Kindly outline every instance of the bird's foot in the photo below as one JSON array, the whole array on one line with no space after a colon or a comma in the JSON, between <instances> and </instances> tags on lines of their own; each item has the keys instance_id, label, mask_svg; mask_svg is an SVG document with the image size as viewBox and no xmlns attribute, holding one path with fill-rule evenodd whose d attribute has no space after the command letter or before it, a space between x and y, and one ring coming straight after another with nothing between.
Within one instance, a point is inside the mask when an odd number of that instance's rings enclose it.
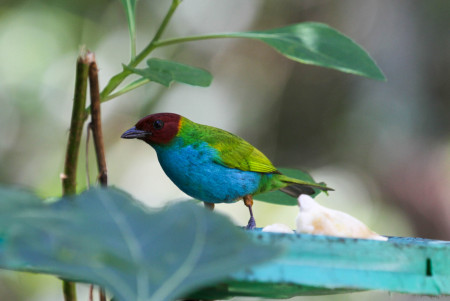
<instances>
[{"instance_id":1,"label":"bird's foot","mask_svg":"<svg viewBox=\"0 0 450 301\"><path fill-rule=\"evenodd\" d=\"M251 216L248 222L248 225L244 228L247 230L252 230L256 227L256 223L254 218L255 217Z\"/></svg>"}]
</instances>

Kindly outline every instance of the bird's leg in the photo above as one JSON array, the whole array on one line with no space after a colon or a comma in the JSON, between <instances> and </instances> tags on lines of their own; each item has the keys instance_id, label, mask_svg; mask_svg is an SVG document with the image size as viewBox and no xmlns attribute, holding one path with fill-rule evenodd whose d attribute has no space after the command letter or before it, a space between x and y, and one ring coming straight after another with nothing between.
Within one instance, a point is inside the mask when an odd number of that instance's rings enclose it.
<instances>
[{"instance_id":1,"label":"bird's leg","mask_svg":"<svg viewBox=\"0 0 450 301\"><path fill-rule=\"evenodd\" d=\"M214 203L210 203L204 202L205 209L206 208L210 210L213 211L215 206Z\"/></svg>"},{"instance_id":2,"label":"bird's leg","mask_svg":"<svg viewBox=\"0 0 450 301\"><path fill-rule=\"evenodd\" d=\"M253 199L252 195L247 195L243 197L244 204L249 208L250 216L250 218L246 227L247 230L251 230L255 228L256 227L256 223L253 215L252 208L253 203Z\"/></svg>"}]
</instances>

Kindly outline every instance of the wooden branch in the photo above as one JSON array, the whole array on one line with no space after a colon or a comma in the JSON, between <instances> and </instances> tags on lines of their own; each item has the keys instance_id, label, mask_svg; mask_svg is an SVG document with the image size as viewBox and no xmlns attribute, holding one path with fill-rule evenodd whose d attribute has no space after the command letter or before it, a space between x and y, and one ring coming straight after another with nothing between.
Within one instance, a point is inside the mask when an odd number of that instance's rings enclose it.
<instances>
[{"instance_id":1,"label":"wooden branch","mask_svg":"<svg viewBox=\"0 0 450 301\"><path fill-rule=\"evenodd\" d=\"M98 75L98 70L94 55L92 53L93 59L89 67L89 84L90 88L91 108L91 118L90 129L92 130L98 170L98 179L101 186L106 187L107 185L107 168L106 164L105 153L101 123L101 114L100 97ZM99 288L99 301L107 301L107 300L104 288Z\"/></svg>"},{"instance_id":2,"label":"wooden branch","mask_svg":"<svg viewBox=\"0 0 450 301\"><path fill-rule=\"evenodd\" d=\"M94 58L89 67L89 82L90 86L91 108L91 131L92 129L94 143L97 161L98 171L99 173L98 178L101 186L107 186L107 171L103 139L101 123L100 96L99 92L98 73L97 65Z\"/></svg>"},{"instance_id":3,"label":"wooden branch","mask_svg":"<svg viewBox=\"0 0 450 301\"><path fill-rule=\"evenodd\" d=\"M107 301L106 294L105 295L105 290L101 288L99 290L99 300L102 301Z\"/></svg>"}]
</instances>

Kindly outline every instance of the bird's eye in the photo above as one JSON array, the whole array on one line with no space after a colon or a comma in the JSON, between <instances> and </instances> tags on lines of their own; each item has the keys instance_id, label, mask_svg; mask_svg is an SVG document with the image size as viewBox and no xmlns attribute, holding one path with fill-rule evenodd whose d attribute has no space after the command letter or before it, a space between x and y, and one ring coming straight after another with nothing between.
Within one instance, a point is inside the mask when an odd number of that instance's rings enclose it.
<instances>
[{"instance_id":1,"label":"bird's eye","mask_svg":"<svg viewBox=\"0 0 450 301\"><path fill-rule=\"evenodd\" d=\"M164 126L164 122L161 120L156 120L155 122L154 120L153 127L156 129L162 129Z\"/></svg>"}]
</instances>

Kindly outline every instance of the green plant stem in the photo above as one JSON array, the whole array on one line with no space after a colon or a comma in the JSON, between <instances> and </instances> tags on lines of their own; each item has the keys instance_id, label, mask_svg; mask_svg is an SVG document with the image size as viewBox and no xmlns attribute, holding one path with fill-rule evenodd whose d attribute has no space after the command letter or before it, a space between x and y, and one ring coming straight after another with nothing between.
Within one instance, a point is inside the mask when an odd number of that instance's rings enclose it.
<instances>
[{"instance_id":1,"label":"green plant stem","mask_svg":"<svg viewBox=\"0 0 450 301\"><path fill-rule=\"evenodd\" d=\"M172 0L172 3L166 15L156 33L153 39L153 41L155 41L159 40L166 28L171 18L179 4L183 1L181 0Z\"/></svg>"},{"instance_id":2,"label":"green plant stem","mask_svg":"<svg viewBox=\"0 0 450 301\"><path fill-rule=\"evenodd\" d=\"M127 66L132 68L137 66L141 62L156 48L154 44L158 41L164 32L174 13L179 4L183 1L181 0L172 0L172 3L169 9L159 27L154 37L148 45L135 57L131 60ZM101 102L112 99L110 95L123 81L128 75L132 74L132 72L124 69L123 71L117 74L110 79L108 83L105 87L100 94L100 98ZM122 94L116 95L118 96Z\"/></svg>"},{"instance_id":3,"label":"green plant stem","mask_svg":"<svg viewBox=\"0 0 450 301\"><path fill-rule=\"evenodd\" d=\"M111 94L103 99L102 98L102 102L105 102L109 100L117 97L135 89L144 85L151 81L150 80L146 78L141 78L137 80L124 87L115 93Z\"/></svg>"},{"instance_id":4,"label":"green plant stem","mask_svg":"<svg viewBox=\"0 0 450 301\"><path fill-rule=\"evenodd\" d=\"M127 9L132 7L131 3L130 5L130 0L126 0L126 2L125 9L129 26L130 37L131 53L131 60L132 58L133 60L136 55L136 29L134 17L135 13L135 8L133 5L133 9Z\"/></svg>"},{"instance_id":5,"label":"green plant stem","mask_svg":"<svg viewBox=\"0 0 450 301\"><path fill-rule=\"evenodd\" d=\"M105 87L101 92L100 95L101 101L102 101L116 89L123 81L128 75L132 74L132 72L124 69L124 70L117 74L113 76Z\"/></svg>"},{"instance_id":6,"label":"green plant stem","mask_svg":"<svg viewBox=\"0 0 450 301\"><path fill-rule=\"evenodd\" d=\"M157 41L153 44L154 48L158 48L160 47L167 46L180 43L195 41L212 39L229 38L245 38L244 34L240 32L240 36L236 36L235 34L231 33L219 33L217 34L202 35L196 36L191 36L176 38L169 39Z\"/></svg>"},{"instance_id":7,"label":"green plant stem","mask_svg":"<svg viewBox=\"0 0 450 301\"><path fill-rule=\"evenodd\" d=\"M131 61L129 65L130 67L134 67L149 55L152 50L155 49L154 45L161 37L166 28L174 13L176 9L181 2L181 0L173 0L171 5L166 15L156 33L154 37L148 45L136 56L135 60Z\"/></svg>"},{"instance_id":8,"label":"green plant stem","mask_svg":"<svg viewBox=\"0 0 450 301\"><path fill-rule=\"evenodd\" d=\"M62 192L63 196L71 195L76 193L77 164L82 131L84 122L84 112L86 101L86 96L88 73L91 60L91 55L88 51L87 53L80 55L77 61L76 75L75 88L70 129L67 146L64 171L62 178ZM63 280L63 293L65 301L77 301L75 283L69 281Z\"/></svg>"}]
</instances>

